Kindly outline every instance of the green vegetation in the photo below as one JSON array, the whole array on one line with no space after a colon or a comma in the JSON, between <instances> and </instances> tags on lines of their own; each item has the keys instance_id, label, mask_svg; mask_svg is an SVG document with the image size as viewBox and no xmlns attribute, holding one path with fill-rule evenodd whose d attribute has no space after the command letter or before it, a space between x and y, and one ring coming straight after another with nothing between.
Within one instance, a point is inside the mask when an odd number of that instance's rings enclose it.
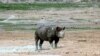
<instances>
[{"instance_id":1,"label":"green vegetation","mask_svg":"<svg viewBox=\"0 0 100 56\"><path fill-rule=\"evenodd\" d=\"M92 4L84 3L85 4L79 3L35 3L31 4L27 3L23 3L17 4L18 3L6 4L0 3L0 10L39 10L49 8L59 8L57 9L62 8L77 8L90 7L92 6Z\"/></svg>"},{"instance_id":2,"label":"green vegetation","mask_svg":"<svg viewBox=\"0 0 100 56\"><path fill-rule=\"evenodd\" d=\"M65 30L69 31L78 30L100 30L100 27L90 27L86 26L88 27L74 27L68 28Z\"/></svg>"},{"instance_id":3,"label":"green vegetation","mask_svg":"<svg viewBox=\"0 0 100 56\"><path fill-rule=\"evenodd\" d=\"M27 31L25 30L32 31L36 29L36 26L32 24L17 24L5 23L0 23L0 25L3 25L2 29L3 27L3 29L9 31L20 30ZM79 26L81 27L72 27L66 28L66 31L69 31L76 30L74 31L79 30L100 30L100 27L88 27L90 26L83 27Z\"/></svg>"},{"instance_id":4,"label":"green vegetation","mask_svg":"<svg viewBox=\"0 0 100 56\"><path fill-rule=\"evenodd\" d=\"M9 21L5 22L2 21L5 19L0 19L0 28L1 28L7 31L13 31L17 30L30 31L34 31L36 29L36 25L33 23L29 23L24 20L29 20L33 21L37 19L14 19L13 19ZM75 25L67 27L66 26L66 30L69 31L83 30L100 30L100 26L92 26L94 27L88 26L79 26L81 25L73 26ZM19 21L17 23L13 23L12 21ZM20 20L22 21L23 20L23 22L20 22ZM11 22L10 23L10 21L11 21Z\"/></svg>"}]
</instances>

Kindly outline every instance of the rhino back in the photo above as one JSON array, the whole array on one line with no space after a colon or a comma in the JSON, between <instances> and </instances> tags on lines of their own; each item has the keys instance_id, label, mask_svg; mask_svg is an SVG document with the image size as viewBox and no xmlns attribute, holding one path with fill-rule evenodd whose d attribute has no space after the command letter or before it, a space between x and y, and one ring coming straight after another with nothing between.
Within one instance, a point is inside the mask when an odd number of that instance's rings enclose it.
<instances>
[{"instance_id":1,"label":"rhino back","mask_svg":"<svg viewBox=\"0 0 100 56\"><path fill-rule=\"evenodd\" d=\"M40 39L45 40L47 40L48 42L48 40L53 38L55 35L55 31L54 27L50 26L45 26L47 27L41 27L36 30L37 33L40 38Z\"/></svg>"}]
</instances>

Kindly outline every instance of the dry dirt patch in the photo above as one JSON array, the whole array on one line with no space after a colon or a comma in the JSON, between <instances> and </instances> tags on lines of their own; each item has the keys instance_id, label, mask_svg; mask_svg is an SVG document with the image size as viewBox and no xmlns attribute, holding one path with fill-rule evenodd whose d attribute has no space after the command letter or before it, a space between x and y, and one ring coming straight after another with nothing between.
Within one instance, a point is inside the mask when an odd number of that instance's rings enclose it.
<instances>
[{"instance_id":1,"label":"dry dirt patch","mask_svg":"<svg viewBox=\"0 0 100 56\"><path fill-rule=\"evenodd\" d=\"M10 49L13 45L13 48L18 47L22 47L18 49L18 51L14 52L6 52L5 54L1 53L0 54L1 55L8 56L9 54L9 56L13 55L18 56L24 56L22 55L26 56L33 55L41 54L45 54L49 55L50 54L55 55L70 56L99 56L100 54L100 43L99 45L100 41L100 31L98 30L93 30L89 31L66 31L66 34L64 39L61 39L58 46L60 46L56 49L51 49L51 48L48 42L44 42L43 46L43 50L39 51L32 51L34 44L34 33L32 32L21 32L23 31L15 32L0 32L0 48L3 47L10 47ZM21 50L25 49L24 48L26 49L24 51L20 51ZM8 49L4 49L6 50L10 51ZM0 52L2 52L1 49ZM11 48L10 50L12 50Z\"/></svg>"}]
</instances>

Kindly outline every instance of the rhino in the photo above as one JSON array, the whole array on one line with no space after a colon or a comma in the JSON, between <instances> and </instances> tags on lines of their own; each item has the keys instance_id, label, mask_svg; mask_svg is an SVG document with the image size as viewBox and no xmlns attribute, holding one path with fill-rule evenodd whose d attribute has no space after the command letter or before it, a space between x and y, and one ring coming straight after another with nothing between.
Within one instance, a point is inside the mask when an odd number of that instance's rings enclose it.
<instances>
[{"instance_id":1,"label":"rhino","mask_svg":"<svg viewBox=\"0 0 100 56\"><path fill-rule=\"evenodd\" d=\"M44 41L48 41L52 47L52 48L57 48L57 44L58 44L60 38L64 38L64 35L65 35L65 27L60 27L60 26L52 26L51 24L50 26L42 26L37 28L35 32L35 47L36 47L36 50L39 50L39 48L40 48L40 50L42 50L42 45ZM38 47L40 47L38 48ZM54 42L54 43L53 42Z\"/></svg>"}]
</instances>

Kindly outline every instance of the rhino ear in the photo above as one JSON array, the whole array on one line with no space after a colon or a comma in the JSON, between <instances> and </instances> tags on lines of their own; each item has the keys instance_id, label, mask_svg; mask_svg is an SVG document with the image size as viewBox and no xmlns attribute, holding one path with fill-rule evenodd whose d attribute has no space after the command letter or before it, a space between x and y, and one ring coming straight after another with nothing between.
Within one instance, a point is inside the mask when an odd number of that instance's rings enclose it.
<instances>
[{"instance_id":1,"label":"rhino ear","mask_svg":"<svg viewBox=\"0 0 100 56\"><path fill-rule=\"evenodd\" d=\"M60 27L57 26L56 29L58 32L60 29Z\"/></svg>"}]
</instances>

